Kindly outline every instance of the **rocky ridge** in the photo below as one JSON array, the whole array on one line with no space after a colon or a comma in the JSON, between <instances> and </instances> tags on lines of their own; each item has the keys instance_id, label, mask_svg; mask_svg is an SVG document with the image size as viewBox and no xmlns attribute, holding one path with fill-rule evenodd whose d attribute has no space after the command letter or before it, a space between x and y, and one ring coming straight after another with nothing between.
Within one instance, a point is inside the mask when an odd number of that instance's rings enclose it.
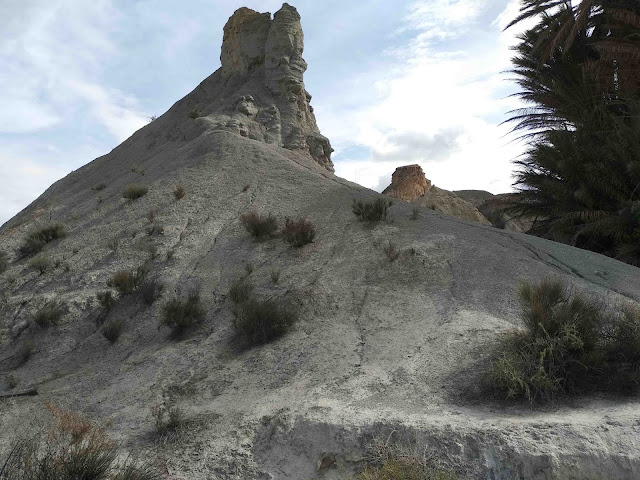
<instances>
[{"instance_id":1,"label":"rocky ridge","mask_svg":"<svg viewBox=\"0 0 640 480\"><path fill-rule=\"evenodd\" d=\"M410 439L421 451L459 472L463 480L636 480L640 475L636 398L586 397L545 410L480 402L463 394L477 383L478 363L501 333L519 326L518 284L551 277L562 278L574 289L604 301L637 304L640 299L639 269L593 253L534 237L478 225L406 202L394 202L387 221L370 224L358 221L351 211L352 200L374 201L379 194L335 176L305 140L301 147L286 148L290 120L274 122L272 132L255 118L271 104L281 113L282 94L265 87L266 69L259 46L278 18L242 9L228 25L224 66L166 112L110 152L55 183L36 201L0 228L0 250L9 253L8 270L0 275L0 395L36 388L39 395L0 401L0 451L8 449L16 431L29 435L46 417L45 401L78 412L107 427L112 437L162 464L165 480L346 480L362 467L371 439ZM235 333L230 285L241 276L253 284L257 296L285 301L299 312L299 320L287 335L260 347L246 348ZM147 305L139 292L118 298L107 317L124 321L121 335L112 345L103 335L99 320L104 314L96 298L118 270L135 271L142 263L150 266L150 276L165 285L157 302ZM276 237L257 242L244 230L239 216L257 209L280 219L307 217L318 230L314 242L296 249ZM198 288L207 311L203 323L178 338L158 322L166 303ZM68 236L49 242L41 253L52 261L42 274L16 253L28 232L53 222L62 223ZM186 432L176 443L156 437L149 407L159 404L179 406L186 414ZM33 314L52 300L65 302L64 317L48 329L34 324ZM122 198L128 184L144 185L149 191L136 200ZM278 23L296 25L293 9L286 5ZM28 341L37 345L26 362L20 358ZM394 244L399 256L391 262L384 247ZM308 118L299 131L317 134ZM4 379L9 373L18 383L14 390ZM184 194L177 199L176 184Z\"/></svg>"},{"instance_id":2,"label":"rocky ridge","mask_svg":"<svg viewBox=\"0 0 640 480\"><path fill-rule=\"evenodd\" d=\"M392 182L382 193L401 200L419 205L452 216L486 225L492 225L473 205L460 198L453 193L432 185L431 181L426 177L420 165L409 165L396 168L392 176Z\"/></svg>"}]
</instances>

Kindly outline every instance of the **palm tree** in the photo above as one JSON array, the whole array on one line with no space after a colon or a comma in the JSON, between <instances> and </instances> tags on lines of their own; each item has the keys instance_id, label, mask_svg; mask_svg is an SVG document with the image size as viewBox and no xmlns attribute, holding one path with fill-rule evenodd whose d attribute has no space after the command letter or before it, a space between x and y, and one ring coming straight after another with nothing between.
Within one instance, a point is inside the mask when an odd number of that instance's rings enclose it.
<instances>
[{"instance_id":1,"label":"palm tree","mask_svg":"<svg viewBox=\"0 0 640 480\"><path fill-rule=\"evenodd\" d=\"M534 233L612 256L631 263L640 264L640 93L637 74L631 75L640 59L640 37L632 41L635 21L640 19L636 2L585 0L575 7L568 1L527 0L513 24L535 15L541 19L536 26L520 36L511 72L522 89L517 95L528 107L513 111L510 120L530 143L529 150L517 161L516 184L520 190L519 201L511 211L538 218ZM624 17L620 12L626 5L630 14Z\"/></svg>"}]
</instances>

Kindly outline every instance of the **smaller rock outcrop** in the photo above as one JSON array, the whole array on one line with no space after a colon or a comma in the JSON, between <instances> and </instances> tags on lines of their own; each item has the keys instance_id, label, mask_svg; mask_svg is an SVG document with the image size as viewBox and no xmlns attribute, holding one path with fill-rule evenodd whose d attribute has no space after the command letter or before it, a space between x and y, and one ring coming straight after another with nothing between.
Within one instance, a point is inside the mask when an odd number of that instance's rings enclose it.
<instances>
[{"instance_id":1,"label":"smaller rock outcrop","mask_svg":"<svg viewBox=\"0 0 640 480\"><path fill-rule=\"evenodd\" d=\"M413 203L453 216L487 225L492 225L473 205L458 197L453 193L433 186L430 180L426 178L421 166L415 164L396 168L392 176L392 183L382 193L407 202Z\"/></svg>"},{"instance_id":2,"label":"smaller rock outcrop","mask_svg":"<svg viewBox=\"0 0 640 480\"><path fill-rule=\"evenodd\" d=\"M464 190L452 192L475 206L491 223L494 227L511 231L522 233L526 233L532 229L536 219L526 216L516 216L506 211L516 203L517 199L517 194L511 193L500 194L494 195L489 192L476 190Z\"/></svg>"},{"instance_id":3,"label":"smaller rock outcrop","mask_svg":"<svg viewBox=\"0 0 640 480\"><path fill-rule=\"evenodd\" d=\"M398 167L392 175L392 182L390 186L385 189L382 193L405 201L410 202L428 192L431 187L431 183L426 177L420 165L415 164L406 166Z\"/></svg>"}]
</instances>

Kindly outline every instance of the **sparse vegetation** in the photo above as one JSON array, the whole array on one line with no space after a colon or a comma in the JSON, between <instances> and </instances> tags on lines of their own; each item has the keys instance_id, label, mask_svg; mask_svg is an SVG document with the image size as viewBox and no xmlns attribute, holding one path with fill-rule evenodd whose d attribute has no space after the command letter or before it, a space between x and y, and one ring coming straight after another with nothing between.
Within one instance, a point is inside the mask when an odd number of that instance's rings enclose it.
<instances>
[{"instance_id":1,"label":"sparse vegetation","mask_svg":"<svg viewBox=\"0 0 640 480\"><path fill-rule=\"evenodd\" d=\"M115 303L117 299L113 296L113 292L109 290L96 293L96 297L100 305L105 311L109 311Z\"/></svg>"},{"instance_id":2,"label":"sparse vegetation","mask_svg":"<svg viewBox=\"0 0 640 480\"><path fill-rule=\"evenodd\" d=\"M418 220L420 211L418 207L413 207L412 209L412 213L410 217L410 219L414 221L417 220Z\"/></svg>"},{"instance_id":3,"label":"sparse vegetation","mask_svg":"<svg viewBox=\"0 0 640 480\"><path fill-rule=\"evenodd\" d=\"M145 252L149 254L152 260L156 258L158 254L158 246L154 241L147 237L143 237L139 239L136 245L136 248L141 251Z\"/></svg>"},{"instance_id":4,"label":"sparse vegetation","mask_svg":"<svg viewBox=\"0 0 640 480\"><path fill-rule=\"evenodd\" d=\"M282 231L283 239L295 247L300 247L312 242L316 234L316 230L314 225L308 218L300 218L294 220L287 218L285 222L285 226Z\"/></svg>"},{"instance_id":5,"label":"sparse vegetation","mask_svg":"<svg viewBox=\"0 0 640 480\"><path fill-rule=\"evenodd\" d=\"M139 165L137 164L136 164L131 167L131 172L134 173L142 175L144 175L145 169Z\"/></svg>"},{"instance_id":6,"label":"sparse vegetation","mask_svg":"<svg viewBox=\"0 0 640 480\"><path fill-rule=\"evenodd\" d=\"M16 356L22 363L26 363L31 357L36 350L36 343L32 340L26 340L19 348Z\"/></svg>"},{"instance_id":7,"label":"sparse vegetation","mask_svg":"<svg viewBox=\"0 0 640 480\"><path fill-rule=\"evenodd\" d=\"M162 308L161 324L170 327L177 336L185 330L203 321L206 313L205 309L201 302L200 293L198 290L192 290L185 300L174 298L170 299Z\"/></svg>"},{"instance_id":8,"label":"sparse vegetation","mask_svg":"<svg viewBox=\"0 0 640 480\"><path fill-rule=\"evenodd\" d=\"M164 227L162 224L158 223L152 223L154 224L147 226L146 231L147 235L151 236L155 236L164 234Z\"/></svg>"},{"instance_id":9,"label":"sparse vegetation","mask_svg":"<svg viewBox=\"0 0 640 480\"><path fill-rule=\"evenodd\" d=\"M201 116L200 113L199 109L196 107L190 111L189 114L189 118L194 119L196 119L200 117Z\"/></svg>"},{"instance_id":10,"label":"sparse vegetation","mask_svg":"<svg viewBox=\"0 0 640 480\"><path fill-rule=\"evenodd\" d=\"M184 188L180 185L176 185L173 191L173 194L176 201L181 200L186 194L186 192Z\"/></svg>"},{"instance_id":11,"label":"sparse vegetation","mask_svg":"<svg viewBox=\"0 0 640 480\"><path fill-rule=\"evenodd\" d=\"M8 374L5 378L5 379L7 385L10 389L14 389L20 382L20 378L14 374Z\"/></svg>"},{"instance_id":12,"label":"sparse vegetation","mask_svg":"<svg viewBox=\"0 0 640 480\"><path fill-rule=\"evenodd\" d=\"M279 281L280 275L280 271L278 270L272 270L270 275L273 283L278 283Z\"/></svg>"},{"instance_id":13,"label":"sparse vegetation","mask_svg":"<svg viewBox=\"0 0 640 480\"><path fill-rule=\"evenodd\" d=\"M237 332L245 338L250 345L258 345L267 343L285 334L296 321L297 315L293 307L285 305L273 299L260 299L249 296L245 301L238 303L234 309L234 320L233 325Z\"/></svg>"},{"instance_id":14,"label":"sparse vegetation","mask_svg":"<svg viewBox=\"0 0 640 480\"><path fill-rule=\"evenodd\" d=\"M618 392L626 393L637 390L640 380L640 310L629 307L613 309L595 300L570 292L566 285L556 280L546 280L535 286L525 284L520 289L523 329L504 334L487 373L488 389L508 398L519 398L531 401L549 401L563 394L578 394L596 391Z\"/></svg>"},{"instance_id":15,"label":"sparse vegetation","mask_svg":"<svg viewBox=\"0 0 640 480\"><path fill-rule=\"evenodd\" d=\"M105 338L112 344L116 342L120 335L124 326L124 321L120 318L112 318L105 322L102 328L102 333Z\"/></svg>"},{"instance_id":16,"label":"sparse vegetation","mask_svg":"<svg viewBox=\"0 0 640 480\"><path fill-rule=\"evenodd\" d=\"M35 257L31 259L29 263L30 267L39 272L41 275L49 270L53 267L53 261L46 254L40 254Z\"/></svg>"},{"instance_id":17,"label":"sparse vegetation","mask_svg":"<svg viewBox=\"0 0 640 480\"><path fill-rule=\"evenodd\" d=\"M252 211L241 215L241 221L247 231L252 235L258 239L261 240L273 235L277 230L277 219L271 214L266 216L256 211Z\"/></svg>"},{"instance_id":18,"label":"sparse vegetation","mask_svg":"<svg viewBox=\"0 0 640 480\"><path fill-rule=\"evenodd\" d=\"M247 274L247 275L251 275L254 269L253 263L249 262L246 262L244 265L245 270Z\"/></svg>"},{"instance_id":19,"label":"sparse vegetation","mask_svg":"<svg viewBox=\"0 0 640 480\"><path fill-rule=\"evenodd\" d=\"M153 208L148 211L147 216L146 216L150 223L151 223L155 222L157 215L158 211L157 208Z\"/></svg>"},{"instance_id":20,"label":"sparse vegetation","mask_svg":"<svg viewBox=\"0 0 640 480\"><path fill-rule=\"evenodd\" d=\"M5 272L7 270L8 266L9 263L7 254L3 251L0 251L0 274Z\"/></svg>"},{"instance_id":21,"label":"sparse vegetation","mask_svg":"<svg viewBox=\"0 0 640 480\"><path fill-rule=\"evenodd\" d=\"M106 189L107 186L106 183L99 183L95 185L92 188L93 191L101 191L105 189Z\"/></svg>"},{"instance_id":22,"label":"sparse vegetation","mask_svg":"<svg viewBox=\"0 0 640 480\"><path fill-rule=\"evenodd\" d=\"M386 255L389 262L393 262L399 258L400 254L400 253L396 248L395 244L390 242L387 245L384 250Z\"/></svg>"},{"instance_id":23,"label":"sparse vegetation","mask_svg":"<svg viewBox=\"0 0 640 480\"><path fill-rule=\"evenodd\" d=\"M156 278L154 278L147 281L141 286L140 291L142 297L145 304L150 305L154 303L161 295L165 285Z\"/></svg>"},{"instance_id":24,"label":"sparse vegetation","mask_svg":"<svg viewBox=\"0 0 640 480\"><path fill-rule=\"evenodd\" d=\"M125 270L121 270L115 273L112 278L107 281L107 286L116 288L121 295L130 295L136 290L145 282L149 269L149 265L143 264L134 271Z\"/></svg>"},{"instance_id":25,"label":"sparse vegetation","mask_svg":"<svg viewBox=\"0 0 640 480\"><path fill-rule=\"evenodd\" d=\"M107 248L109 248L112 252L116 252L117 251L119 247L120 241L119 237L113 237L107 241Z\"/></svg>"},{"instance_id":26,"label":"sparse vegetation","mask_svg":"<svg viewBox=\"0 0 640 480\"><path fill-rule=\"evenodd\" d=\"M148 190L149 190L147 186L138 184L130 184L122 191L122 197L130 201L134 201L138 199L147 194Z\"/></svg>"},{"instance_id":27,"label":"sparse vegetation","mask_svg":"<svg viewBox=\"0 0 640 480\"><path fill-rule=\"evenodd\" d=\"M392 206L392 202L384 198L379 197L372 201L353 200L352 209L353 213L357 216L360 221L375 222L387 219L387 212L389 207Z\"/></svg>"},{"instance_id":28,"label":"sparse vegetation","mask_svg":"<svg viewBox=\"0 0 640 480\"><path fill-rule=\"evenodd\" d=\"M247 301L251 295L253 291L253 286L251 282L245 278L239 278L232 282L228 294L229 298L235 303L241 303Z\"/></svg>"},{"instance_id":29,"label":"sparse vegetation","mask_svg":"<svg viewBox=\"0 0 640 480\"><path fill-rule=\"evenodd\" d=\"M155 405L151 407L151 414L156 432L162 435L177 433L180 428L184 426L185 422L185 416L183 410L176 406L168 406L164 403L159 405Z\"/></svg>"},{"instance_id":30,"label":"sparse vegetation","mask_svg":"<svg viewBox=\"0 0 640 480\"><path fill-rule=\"evenodd\" d=\"M250 183L246 183L248 184L245 184L243 188L243 192L246 192L251 187Z\"/></svg>"},{"instance_id":31,"label":"sparse vegetation","mask_svg":"<svg viewBox=\"0 0 640 480\"><path fill-rule=\"evenodd\" d=\"M141 462L132 456L121 462L117 459L122 457L118 444L110 439L102 429L96 427L83 417L57 408L48 403L46 405L53 417L53 425L48 431L44 431L34 437L17 441L5 459L1 462L0 479L7 480L155 480L161 477L151 463Z\"/></svg>"},{"instance_id":32,"label":"sparse vegetation","mask_svg":"<svg viewBox=\"0 0 640 480\"><path fill-rule=\"evenodd\" d=\"M62 302L53 300L46 303L39 309L35 313L32 318L35 324L43 328L45 328L54 325L58 325L66 309L66 305Z\"/></svg>"},{"instance_id":33,"label":"sparse vegetation","mask_svg":"<svg viewBox=\"0 0 640 480\"><path fill-rule=\"evenodd\" d=\"M396 443L390 443L393 432L383 441L377 439L371 444L365 457L366 465L365 470L351 480L459 480L457 474L453 471L436 467L433 460L427 455L425 450L414 444L412 445Z\"/></svg>"},{"instance_id":34,"label":"sparse vegetation","mask_svg":"<svg viewBox=\"0 0 640 480\"><path fill-rule=\"evenodd\" d=\"M51 242L54 240L63 238L67 235L64 226L59 223L53 223L33 231L28 234L19 250L20 257L26 257L34 255L42 251L42 250L46 244Z\"/></svg>"}]
</instances>

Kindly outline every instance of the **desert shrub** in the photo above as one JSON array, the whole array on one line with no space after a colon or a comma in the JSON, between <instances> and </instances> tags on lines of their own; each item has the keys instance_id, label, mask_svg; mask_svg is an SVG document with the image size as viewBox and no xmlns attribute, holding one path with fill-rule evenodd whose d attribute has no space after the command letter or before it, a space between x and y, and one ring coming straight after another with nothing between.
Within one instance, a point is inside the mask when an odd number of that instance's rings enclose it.
<instances>
[{"instance_id":1,"label":"desert shrub","mask_svg":"<svg viewBox=\"0 0 640 480\"><path fill-rule=\"evenodd\" d=\"M152 465L130 457L123 462L119 462L120 446L108 437L103 429L96 427L83 417L57 408L47 403L46 405L53 417L53 426L47 431L43 431L30 439L25 439L15 442L11 451L1 463L0 479L13 480L152 480L159 479L160 475Z\"/></svg>"},{"instance_id":2,"label":"desert shrub","mask_svg":"<svg viewBox=\"0 0 640 480\"><path fill-rule=\"evenodd\" d=\"M130 169L132 173L136 173L142 175L144 175L145 169L141 166L137 164L135 164Z\"/></svg>"},{"instance_id":3,"label":"desert shrub","mask_svg":"<svg viewBox=\"0 0 640 480\"><path fill-rule=\"evenodd\" d=\"M139 239L139 240L136 244L136 248L141 251L148 253L152 260L156 258L158 254L158 246L153 240L146 237L144 237Z\"/></svg>"},{"instance_id":4,"label":"desert shrub","mask_svg":"<svg viewBox=\"0 0 640 480\"><path fill-rule=\"evenodd\" d=\"M459 478L454 471L448 471L436 466L433 458L428 456L425 447L421 448L413 442L402 442L390 441L394 431L382 438L376 438L368 447L365 457L366 467L363 471L351 480L455 480Z\"/></svg>"},{"instance_id":5,"label":"desert shrub","mask_svg":"<svg viewBox=\"0 0 640 480\"><path fill-rule=\"evenodd\" d=\"M121 270L115 273L107 282L107 286L116 288L121 295L130 295L142 285L145 281L149 271L149 266L145 264L138 267L135 271Z\"/></svg>"},{"instance_id":6,"label":"desert shrub","mask_svg":"<svg viewBox=\"0 0 640 480\"><path fill-rule=\"evenodd\" d=\"M117 299L113 296L113 292L109 290L104 291L96 293L96 297L100 305L105 311L109 311L115 303Z\"/></svg>"},{"instance_id":7,"label":"desert shrub","mask_svg":"<svg viewBox=\"0 0 640 480\"><path fill-rule=\"evenodd\" d=\"M154 224L147 226L146 231L147 235L152 236L160 235L164 234L164 227L162 224L156 223L152 223Z\"/></svg>"},{"instance_id":8,"label":"desert shrub","mask_svg":"<svg viewBox=\"0 0 640 480\"><path fill-rule=\"evenodd\" d=\"M374 222L386 219L388 208L392 205L392 201L379 197L374 200L369 202L361 200L353 200L352 209L353 213L362 221Z\"/></svg>"},{"instance_id":9,"label":"desert shrub","mask_svg":"<svg viewBox=\"0 0 640 480\"><path fill-rule=\"evenodd\" d=\"M0 251L0 274L5 272L7 270L8 266L9 263L7 254L3 251Z\"/></svg>"},{"instance_id":10,"label":"desert shrub","mask_svg":"<svg viewBox=\"0 0 640 480\"><path fill-rule=\"evenodd\" d=\"M229 298L235 303L240 303L244 302L249 299L253 291L253 284L248 280L244 278L238 278L232 282L228 294Z\"/></svg>"},{"instance_id":11,"label":"desert shrub","mask_svg":"<svg viewBox=\"0 0 640 480\"><path fill-rule=\"evenodd\" d=\"M140 293L142 297L145 304L150 305L154 303L161 295L164 288L164 284L156 278L148 280L140 287Z\"/></svg>"},{"instance_id":12,"label":"desert shrub","mask_svg":"<svg viewBox=\"0 0 640 480\"><path fill-rule=\"evenodd\" d=\"M393 243L389 242L387 246L386 246L384 250L387 257L390 262L393 262L399 258L400 254L396 247Z\"/></svg>"},{"instance_id":13,"label":"desert shrub","mask_svg":"<svg viewBox=\"0 0 640 480\"><path fill-rule=\"evenodd\" d=\"M201 116L200 113L199 109L196 107L190 111L188 116L192 119L196 119L200 117Z\"/></svg>"},{"instance_id":14,"label":"desert shrub","mask_svg":"<svg viewBox=\"0 0 640 480\"><path fill-rule=\"evenodd\" d=\"M107 185L105 184L107 183L98 183L92 187L92 190L97 191L101 191L105 189Z\"/></svg>"},{"instance_id":15,"label":"desert shrub","mask_svg":"<svg viewBox=\"0 0 640 480\"><path fill-rule=\"evenodd\" d=\"M66 235L66 231L63 225L59 223L53 223L36 230L31 231L25 238L21 246L18 251L21 257L25 257L33 255L40 252L46 244L54 240L64 238Z\"/></svg>"},{"instance_id":16,"label":"desert shrub","mask_svg":"<svg viewBox=\"0 0 640 480\"><path fill-rule=\"evenodd\" d=\"M272 270L270 275L273 283L278 283L280 276L280 271L278 270Z\"/></svg>"},{"instance_id":17,"label":"desert shrub","mask_svg":"<svg viewBox=\"0 0 640 480\"><path fill-rule=\"evenodd\" d=\"M19 348L16 354L16 358L22 363L26 363L31 357L36 350L36 343L32 340L26 340Z\"/></svg>"},{"instance_id":18,"label":"desert shrub","mask_svg":"<svg viewBox=\"0 0 640 480\"><path fill-rule=\"evenodd\" d=\"M252 262L246 262L244 265L245 270L247 274L247 275L251 275L254 269L254 266Z\"/></svg>"},{"instance_id":19,"label":"desert shrub","mask_svg":"<svg viewBox=\"0 0 640 480\"><path fill-rule=\"evenodd\" d=\"M419 208L417 207L413 207L412 210L412 215L411 213L410 219L415 221L416 220L419 218L419 213L420 215Z\"/></svg>"},{"instance_id":20,"label":"desert shrub","mask_svg":"<svg viewBox=\"0 0 640 480\"><path fill-rule=\"evenodd\" d=\"M6 375L5 380L7 385L10 389L14 389L20 382L20 378L14 374L10 374Z\"/></svg>"},{"instance_id":21,"label":"desert shrub","mask_svg":"<svg viewBox=\"0 0 640 480\"><path fill-rule=\"evenodd\" d=\"M186 192L184 188L180 185L176 185L173 191L173 193L175 200L181 200L186 194Z\"/></svg>"},{"instance_id":22,"label":"desert shrub","mask_svg":"<svg viewBox=\"0 0 640 480\"><path fill-rule=\"evenodd\" d=\"M274 234L277 230L277 219L271 214L266 216L256 211L252 211L241 215L241 221L247 231L252 235L258 239L263 239Z\"/></svg>"},{"instance_id":23,"label":"desert shrub","mask_svg":"<svg viewBox=\"0 0 640 480\"><path fill-rule=\"evenodd\" d=\"M155 222L158 213L158 209L156 208L151 208L147 213L146 217L149 221L151 223Z\"/></svg>"},{"instance_id":24,"label":"desert shrub","mask_svg":"<svg viewBox=\"0 0 640 480\"><path fill-rule=\"evenodd\" d=\"M505 334L499 343L486 376L489 389L508 398L520 398L532 401L549 401L562 394L577 394L598 391L610 391L627 392L635 390L640 383L640 311L628 308L614 309L597 301L570 292L566 285L556 280L546 280L535 286L524 284L520 290L523 329Z\"/></svg>"},{"instance_id":25,"label":"desert shrub","mask_svg":"<svg viewBox=\"0 0 640 480\"><path fill-rule=\"evenodd\" d=\"M294 220L287 218L282 233L284 240L295 247L300 247L312 242L316 234L315 225L307 218L300 218Z\"/></svg>"},{"instance_id":26,"label":"desert shrub","mask_svg":"<svg viewBox=\"0 0 640 480\"><path fill-rule=\"evenodd\" d=\"M46 303L39 309L35 313L32 318L35 324L44 328L54 325L58 325L66 309L66 305L62 302L56 301L51 301Z\"/></svg>"},{"instance_id":27,"label":"desert shrub","mask_svg":"<svg viewBox=\"0 0 640 480\"><path fill-rule=\"evenodd\" d=\"M46 272L52 268L54 264L52 260L47 256L43 254L40 254L35 257L31 259L29 263L30 267L42 274Z\"/></svg>"},{"instance_id":28,"label":"desert shrub","mask_svg":"<svg viewBox=\"0 0 640 480\"><path fill-rule=\"evenodd\" d=\"M115 252L117 251L119 247L120 241L119 237L113 237L107 241L107 246L111 251Z\"/></svg>"},{"instance_id":29,"label":"desert shrub","mask_svg":"<svg viewBox=\"0 0 640 480\"><path fill-rule=\"evenodd\" d=\"M105 322L102 328L102 333L105 338L112 344L116 342L120 335L124 326L124 322L122 319L118 319L112 318Z\"/></svg>"},{"instance_id":30,"label":"desert shrub","mask_svg":"<svg viewBox=\"0 0 640 480\"><path fill-rule=\"evenodd\" d=\"M201 302L200 294L198 290L194 290L188 293L186 300L182 300L178 298L172 298L163 306L162 311L161 324L169 327L173 330L174 334L179 334L188 328L193 326L204 320L206 312Z\"/></svg>"},{"instance_id":31,"label":"desert shrub","mask_svg":"<svg viewBox=\"0 0 640 480\"><path fill-rule=\"evenodd\" d=\"M139 198L145 195L148 191L148 187L144 185L136 184L130 184L122 191L122 197L130 201L134 201Z\"/></svg>"},{"instance_id":32,"label":"desert shrub","mask_svg":"<svg viewBox=\"0 0 640 480\"><path fill-rule=\"evenodd\" d=\"M160 434L173 433L177 432L185 423L185 416L183 410L178 407L164 404L156 405L151 407L151 414L156 432Z\"/></svg>"},{"instance_id":33,"label":"desert shrub","mask_svg":"<svg viewBox=\"0 0 640 480\"><path fill-rule=\"evenodd\" d=\"M237 332L245 338L250 345L257 345L267 343L285 334L296 320L297 315L292 307L284 305L273 299L260 299L251 297L239 304L234 309L234 318L233 325Z\"/></svg>"}]
</instances>

